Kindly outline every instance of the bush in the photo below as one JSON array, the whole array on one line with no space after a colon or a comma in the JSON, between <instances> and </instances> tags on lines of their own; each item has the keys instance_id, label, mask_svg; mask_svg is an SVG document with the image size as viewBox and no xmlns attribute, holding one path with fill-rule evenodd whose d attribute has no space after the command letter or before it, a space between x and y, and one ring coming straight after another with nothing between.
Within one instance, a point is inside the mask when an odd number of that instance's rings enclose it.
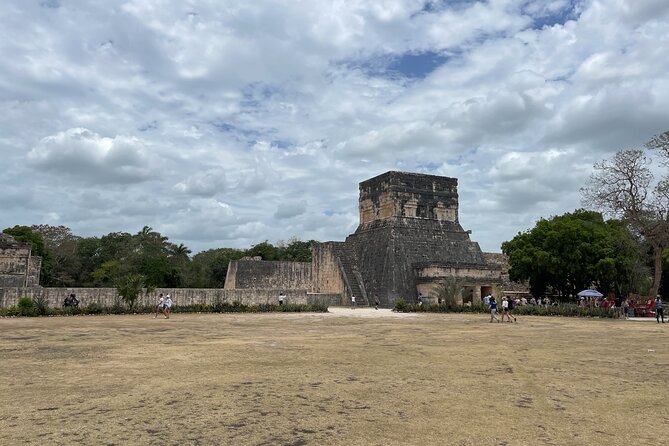
<instances>
[{"instance_id":1,"label":"bush","mask_svg":"<svg viewBox=\"0 0 669 446\"><path fill-rule=\"evenodd\" d=\"M401 298L397 300L396 300L395 304L394 311L399 312L404 312L409 311L407 302L402 298Z\"/></svg>"},{"instance_id":2,"label":"bush","mask_svg":"<svg viewBox=\"0 0 669 446\"><path fill-rule=\"evenodd\" d=\"M36 311L35 306L32 298L28 297L23 297L19 299L17 306L19 314L19 316L36 316Z\"/></svg>"},{"instance_id":3,"label":"bush","mask_svg":"<svg viewBox=\"0 0 669 446\"><path fill-rule=\"evenodd\" d=\"M62 314L65 315L76 315L81 313L81 309L78 307L70 306L66 306L68 307L62 307Z\"/></svg>"},{"instance_id":4,"label":"bush","mask_svg":"<svg viewBox=\"0 0 669 446\"><path fill-rule=\"evenodd\" d=\"M82 308L82 314L101 314L105 312L105 308L101 305L96 302L92 302Z\"/></svg>"},{"instance_id":5,"label":"bush","mask_svg":"<svg viewBox=\"0 0 669 446\"><path fill-rule=\"evenodd\" d=\"M575 304L558 304L560 305L546 307L538 305L515 306L513 310L514 315L554 316L573 317L583 317L614 318L615 314L611 311L600 308L582 308ZM396 303L394 310L400 312L436 312L459 313L489 313L488 306L481 302L476 302L469 305L459 305L451 308L447 305L440 305L436 304L419 306L419 305L408 304L403 300L399 299Z\"/></svg>"},{"instance_id":6,"label":"bush","mask_svg":"<svg viewBox=\"0 0 669 446\"><path fill-rule=\"evenodd\" d=\"M48 302L47 299L42 296L38 296L37 298L33 297L33 306L35 310L35 314L38 315L46 315L50 314L50 310L48 306Z\"/></svg>"},{"instance_id":7,"label":"bush","mask_svg":"<svg viewBox=\"0 0 669 446\"><path fill-rule=\"evenodd\" d=\"M36 304L31 298L26 297L19 300L19 304L6 308L0 308L0 316L33 316L37 314L69 315L84 314L117 314L140 313L149 314L155 312L156 307L152 305L147 305L139 307L135 307L134 311L125 306L120 299L109 307L101 305L96 302L90 303L84 307L66 307L50 309L43 303ZM238 301L228 302L216 299L212 305L205 304L175 305L171 308L173 313L206 313L210 312L227 313L257 313L280 312L328 312L328 304L288 304L282 305L265 303L253 305L245 305ZM43 311L45 307L47 312L37 313Z\"/></svg>"}]
</instances>

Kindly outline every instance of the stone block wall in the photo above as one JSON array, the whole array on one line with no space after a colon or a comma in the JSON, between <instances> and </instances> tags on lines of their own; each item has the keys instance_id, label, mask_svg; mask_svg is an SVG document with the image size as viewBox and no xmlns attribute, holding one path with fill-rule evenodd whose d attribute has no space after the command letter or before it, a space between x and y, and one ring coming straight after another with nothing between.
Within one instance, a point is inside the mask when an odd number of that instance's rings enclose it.
<instances>
[{"instance_id":1,"label":"stone block wall","mask_svg":"<svg viewBox=\"0 0 669 446\"><path fill-rule=\"evenodd\" d=\"M364 225L372 221L393 218L415 218L442 221L458 222L458 208L457 179L446 177L413 173L391 171L360 183L359 187L360 195L359 201L360 217L360 224Z\"/></svg>"},{"instance_id":2,"label":"stone block wall","mask_svg":"<svg viewBox=\"0 0 669 446\"><path fill-rule=\"evenodd\" d=\"M364 285L369 295L378 295L383 306L393 306L395 301L400 298L410 301L415 301L418 290L415 273L415 266L430 263L449 265L456 265L486 272L491 268L498 270L498 266L488 266L478 244L470 240L468 233L464 231L458 223L454 222L418 219L398 219L394 220L379 220L360 225L356 233L349 236L345 241L356 253L359 268L365 280Z\"/></svg>"},{"instance_id":3,"label":"stone block wall","mask_svg":"<svg viewBox=\"0 0 669 446\"><path fill-rule=\"evenodd\" d=\"M251 260L234 260L229 263L225 286L225 290L240 289L299 289L310 290L312 281L312 262L261 261Z\"/></svg>"},{"instance_id":4,"label":"stone block wall","mask_svg":"<svg viewBox=\"0 0 669 446\"><path fill-rule=\"evenodd\" d=\"M10 287L21 286L35 286L39 285L39 277L41 265L41 257L37 257L31 256L31 245L27 244L21 244L0 240L0 287L6 286Z\"/></svg>"},{"instance_id":5,"label":"stone block wall","mask_svg":"<svg viewBox=\"0 0 669 446\"><path fill-rule=\"evenodd\" d=\"M312 291L318 293L326 293L343 294L345 291L344 281L341 270L337 261L336 251L336 247L343 245L343 242L327 242L325 243L315 243L312 248Z\"/></svg>"},{"instance_id":6,"label":"stone block wall","mask_svg":"<svg viewBox=\"0 0 669 446\"><path fill-rule=\"evenodd\" d=\"M310 293L305 289L240 289L236 290L210 289L161 288L155 290L147 295L142 295L138 298L137 306L154 305L158 300L159 293L170 294L176 305L207 304L211 305L218 300L230 302L238 301L244 304L278 303L278 294L283 291L286 296L286 303L300 304L315 303L324 303L328 305L338 305L341 299L340 294L318 293ZM73 292L82 306L94 303L106 306L111 306L119 300L116 289L112 288L60 288L24 287L7 287L0 289L0 307L8 307L17 303L20 298L25 296L33 298L43 297L47 300L49 307L56 308L62 307L63 300Z\"/></svg>"}]
</instances>

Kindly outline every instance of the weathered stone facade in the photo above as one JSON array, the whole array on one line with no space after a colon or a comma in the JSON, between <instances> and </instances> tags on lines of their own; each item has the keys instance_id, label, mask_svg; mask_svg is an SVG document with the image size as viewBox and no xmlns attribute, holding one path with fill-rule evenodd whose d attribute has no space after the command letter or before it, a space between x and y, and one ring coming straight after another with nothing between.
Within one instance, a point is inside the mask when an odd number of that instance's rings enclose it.
<instances>
[{"instance_id":1,"label":"weathered stone facade","mask_svg":"<svg viewBox=\"0 0 669 446\"><path fill-rule=\"evenodd\" d=\"M311 284L301 284L316 293L341 293L341 304L347 304L353 294L359 304L373 303L375 297L385 306L393 306L398 298L415 301L420 293L427 297L444 277L457 277L463 282L471 300L481 299L481 294L491 292L493 285L502 284L502 270L498 262L488 262L478 244L470 240L469 233L462 228L458 219L457 179L438 176L391 171L360 183L360 223L355 233L348 236L345 242L316 243L313 248L311 268ZM267 267L262 264L291 262L252 262L243 260L231 262L225 288L244 288L255 283L260 285L257 289L270 285L288 288L290 277L274 273L280 268L275 265ZM268 267L273 271L266 279L261 278Z\"/></svg>"},{"instance_id":2,"label":"weathered stone facade","mask_svg":"<svg viewBox=\"0 0 669 446\"><path fill-rule=\"evenodd\" d=\"M245 304L278 303L278 296L281 291L286 295L286 302L295 304L322 303L330 305L337 304L341 298L339 294L310 293L304 290L262 289L263 290L249 289L231 290L213 289L166 288L154 289L149 295L141 294L137 301L138 306L153 305L157 302L159 293L170 294L176 305L207 304L211 305L218 300L222 302L239 302ZM61 307L65 298L73 292L80 302L80 306L85 306L91 303L95 303L106 306L111 306L120 300L115 288L60 288L38 287L7 287L0 289L0 307L8 307L16 304L21 297L44 298L50 307L54 308Z\"/></svg>"},{"instance_id":3,"label":"weathered stone facade","mask_svg":"<svg viewBox=\"0 0 669 446\"><path fill-rule=\"evenodd\" d=\"M225 284L225 290L242 289L297 289L310 290L312 281L312 264L309 262L287 262L252 260L230 261L228 268Z\"/></svg>"},{"instance_id":4,"label":"weathered stone facade","mask_svg":"<svg viewBox=\"0 0 669 446\"><path fill-rule=\"evenodd\" d=\"M0 288L5 287L25 287L38 286L39 282L41 263L41 257L31 255L31 244L17 243L14 238L6 234L0 232Z\"/></svg>"}]
</instances>

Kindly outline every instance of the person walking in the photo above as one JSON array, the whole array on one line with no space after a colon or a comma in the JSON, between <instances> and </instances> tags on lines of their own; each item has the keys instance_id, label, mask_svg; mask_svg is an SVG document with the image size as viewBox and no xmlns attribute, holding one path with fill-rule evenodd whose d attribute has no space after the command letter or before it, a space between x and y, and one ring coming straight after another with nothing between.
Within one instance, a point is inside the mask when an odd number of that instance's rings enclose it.
<instances>
[{"instance_id":1,"label":"person walking","mask_svg":"<svg viewBox=\"0 0 669 446\"><path fill-rule=\"evenodd\" d=\"M169 318L170 317L171 309L173 302L169 294L167 294L165 301L165 318Z\"/></svg>"},{"instance_id":2,"label":"person walking","mask_svg":"<svg viewBox=\"0 0 669 446\"><path fill-rule=\"evenodd\" d=\"M656 317L657 323L660 323L660 317L663 324L664 323L663 304L662 300L660 295L658 294L656 297L654 306L655 306Z\"/></svg>"},{"instance_id":3,"label":"person walking","mask_svg":"<svg viewBox=\"0 0 669 446\"><path fill-rule=\"evenodd\" d=\"M375 309L378 310L380 303L378 297L378 296L375 295L374 299Z\"/></svg>"},{"instance_id":4,"label":"person walking","mask_svg":"<svg viewBox=\"0 0 669 446\"><path fill-rule=\"evenodd\" d=\"M354 309L355 309L356 303L356 299L354 295L352 295L351 298L351 308Z\"/></svg>"},{"instance_id":5,"label":"person walking","mask_svg":"<svg viewBox=\"0 0 669 446\"><path fill-rule=\"evenodd\" d=\"M500 322L498 318L497 317L497 304L495 300L494 296L490 296L489 301L489 306L491 318L490 319L490 323L492 323L494 318L498 323Z\"/></svg>"},{"instance_id":6,"label":"person walking","mask_svg":"<svg viewBox=\"0 0 669 446\"><path fill-rule=\"evenodd\" d=\"M278 299L279 305L282 306L284 304L285 298L286 297L283 292L280 292Z\"/></svg>"},{"instance_id":7,"label":"person walking","mask_svg":"<svg viewBox=\"0 0 669 446\"><path fill-rule=\"evenodd\" d=\"M508 301L507 312L508 321L511 322L511 318L513 318L513 322L517 322L517 320L515 316L513 316L513 310L515 306L515 303L513 299L509 297L507 300Z\"/></svg>"},{"instance_id":8,"label":"person walking","mask_svg":"<svg viewBox=\"0 0 669 446\"><path fill-rule=\"evenodd\" d=\"M158 302L156 308L156 312L154 318L158 318L157 317L159 313L164 313L164 298L162 293L160 293L159 296Z\"/></svg>"},{"instance_id":9,"label":"person walking","mask_svg":"<svg viewBox=\"0 0 669 446\"><path fill-rule=\"evenodd\" d=\"M502 312L501 321L504 322L506 317L508 318L508 322L511 322L508 311L509 302L506 296L505 295L502 299L502 303L501 304L502 308Z\"/></svg>"}]
</instances>

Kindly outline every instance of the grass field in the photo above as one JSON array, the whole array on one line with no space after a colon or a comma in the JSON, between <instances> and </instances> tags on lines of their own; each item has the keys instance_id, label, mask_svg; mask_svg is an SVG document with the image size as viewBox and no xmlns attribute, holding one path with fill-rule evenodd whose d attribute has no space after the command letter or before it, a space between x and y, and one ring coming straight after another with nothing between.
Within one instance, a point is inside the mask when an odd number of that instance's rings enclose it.
<instances>
[{"instance_id":1,"label":"grass field","mask_svg":"<svg viewBox=\"0 0 669 446\"><path fill-rule=\"evenodd\" d=\"M393 314L389 310L333 309L327 314L175 314L168 320L146 315L0 319L0 444L79 445L583 445L669 445L669 323L527 317L514 324L490 324L483 314Z\"/></svg>"}]
</instances>

